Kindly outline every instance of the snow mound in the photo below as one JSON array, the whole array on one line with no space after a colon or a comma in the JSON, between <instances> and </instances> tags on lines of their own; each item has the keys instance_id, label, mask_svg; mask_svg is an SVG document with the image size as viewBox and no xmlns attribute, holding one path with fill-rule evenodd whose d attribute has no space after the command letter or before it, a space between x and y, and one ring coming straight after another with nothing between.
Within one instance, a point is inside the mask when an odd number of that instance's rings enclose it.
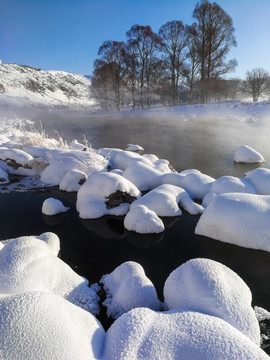
<instances>
[{"instance_id":1,"label":"snow mound","mask_svg":"<svg viewBox=\"0 0 270 360\"><path fill-rule=\"evenodd\" d=\"M161 308L161 304L159 300L154 286L150 280L146 276L144 270L141 265L135 262L130 261L124 263L119 266L111 273L103 276L100 281L103 285L107 298L103 303L107 308L107 315L114 318L118 318L124 313L134 308L141 307L146 307L154 310L158 310Z\"/></svg>"},{"instance_id":2,"label":"snow mound","mask_svg":"<svg viewBox=\"0 0 270 360\"><path fill-rule=\"evenodd\" d=\"M123 315L113 323L107 333L103 355L103 359L110 360L122 360L126 359L133 360L138 359L177 360L181 359L190 360L211 360L215 359L232 360L237 360L241 359L250 360L263 360L269 359L268 355L249 339L235 328L223 320L216 317L194 312L178 312L174 311L162 312L155 312L146 308L137 308Z\"/></svg>"},{"instance_id":3,"label":"snow mound","mask_svg":"<svg viewBox=\"0 0 270 360\"><path fill-rule=\"evenodd\" d=\"M79 212L79 216L84 219L92 219L101 217L107 214L116 215L125 215L129 209L129 203L131 202L140 196L140 192L135 185L118 174L113 173L99 172L101 173L96 173L89 176L87 181L82 186L78 192L77 201L77 211Z\"/></svg>"},{"instance_id":4,"label":"snow mound","mask_svg":"<svg viewBox=\"0 0 270 360\"><path fill-rule=\"evenodd\" d=\"M21 150L17 149L2 147L0 147L0 168L5 171L11 174L28 175L34 175L35 173L32 167L32 165L33 157L29 154Z\"/></svg>"},{"instance_id":5,"label":"snow mound","mask_svg":"<svg viewBox=\"0 0 270 360\"><path fill-rule=\"evenodd\" d=\"M156 214L154 211L150 210L144 205L137 205L132 207L125 217L124 222L124 226L127 230L136 232L140 234L160 233L164 231L165 229L164 225L162 221Z\"/></svg>"},{"instance_id":6,"label":"snow mound","mask_svg":"<svg viewBox=\"0 0 270 360\"><path fill-rule=\"evenodd\" d=\"M0 185L1 185L9 183L9 178L7 173L0 168Z\"/></svg>"},{"instance_id":7,"label":"snow mound","mask_svg":"<svg viewBox=\"0 0 270 360\"><path fill-rule=\"evenodd\" d=\"M211 186L209 193L206 194L203 200L203 206L206 207L212 199L218 195L218 194L229 193L248 193L255 194L257 193L255 188L249 178L238 178L231 176L223 176L214 181Z\"/></svg>"},{"instance_id":8,"label":"snow mound","mask_svg":"<svg viewBox=\"0 0 270 360\"><path fill-rule=\"evenodd\" d=\"M11 360L17 359L24 360L34 359L39 360L49 359L68 360L81 360L100 359L105 334L103 328L94 316L68 302L59 296L44 292L31 292L10 296L0 297L0 329L1 333L0 342L0 359Z\"/></svg>"},{"instance_id":9,"label":"snow mound","mask_svg":"<svg viewBox=\"0 0 270 360\"><path fill-rule=\"evenodd\" d=\"M88 174L92 172L100 171L105 169L107 165L107 160L102 156L93 152L78 151L51 150L47 155L48 158L50 158L49 166L42 172L41 177L41 181L48 184L53 185L59 185L66 173L72 170L76 170Z\"/></svg>"},{"instance_id":10,"label":"snow mound","mask_svg":"<svg viewBox=\"0 0 270 360\"><path fill-rule=\"evenodd\" d=\"M160 216L170 217L175 216L180 216L182 212L178 205L180 205L191 214L201 214L203 211L203 207L193 201L185 190L177 186L164 184L157 187L133 202L130 207L130 210L126 216L124 221L124 225L126 229L144 234L151 233L158 233L164 231L164 225L161 219L157 218Z\"/></svg>"},{"instance_id":11,"label":"snow mound","mask_svg":"<svg viewBox=\"0 0 270 360\"><path fill-rule=\"evenodd\" d=\"M242 145L237 149L235 154L234 156L234 160L235 162L250 163L261 163L265 161L262 155L258 152L252 148L246 145Z\"/></svg>"},{"instance_id":12,"label":"snow mound","mask_svg":"<svg viewBox=\"0 0 270 360\"><path fill-rule=\"evenodd\" d=\"M155 168L152 163L149 165L139 161L134 162L125 169L123 173L123 177L135 184L137 188L141 191L146 191L154 188L162 184L162 178L163 174L160 170Z\"/></svg>"},{"instance_id":13,"label":"snow mound","mask_svg":"<svg viewBox=\"0 0 270 360\"><path fill-rule=\"evenodd\" d=\"M63 191L72 192L77 192L80 188L83 183L87 180L88 176L84 172L77 170L73 169L66 172L66 173L61 180L59 185L59 189Z\"/></svg>"},{"instance_id":14,"label":"snow mound","mask_svg":"<svg viewBox=\"0 0 270 360\"><path fill-rule=\"evenodd\" d=\"M150 210L154 211L158 216L163 216L167 217L174 216L178 216L182 214L179 205L181 205L185 210L191 214L201 214L203 211L203 207L192 200L186 190L176 186L167 184L165 184L157 187L146 194L132 203L131 210L138 205L144 205Z\"/></svg>"},{"instance_id":15,"label":"snow mound","mask_svg":"<svg viewBox=\"0 0 270 360\"><path fill-rule=\"evenodd\" d=\"M258 322L256 318L255 313L251 306L252 296L250 290L243 280L234 272L224 265L215 261L207 259L192 259L176 269L170 274L165 283L164 290L164 296L165 304L168 309L172 310L176 309L180 311L191 311L198 312L218 317L226 321L252 340L258 345L260 344L260 331Z\"/></svg>"},{"instance_id":16,"label":"snow mound","mask_svg":"<svg viewBox=\"0 0 270 360\"><path fill-rule=\"evenodd\" d=\"M190 169L192 170L186 170L178 174L179 173L164 174L162 177L162 184L169 184L181 187L187 191L192 199L202 199L209 191L211 186L215 179L196 170Z\"/></svg>"},{"instance_id":17,"label":"snow mound","mask_svg":"<svg viewBox=\"0 0 270 360\"><path fill-rule=\"evenodd\" d=\"M270 213L270 196L237 193L221 194L214 198L209 204L202 215L195 229L195 234L206 236L214 239L244 247L268 251L270 252L270 225L269 221Z\"/></svg>"},{"instance_id":18,"label":"snow mound","mask_svg":"<svg viewBox=\"0 0 270 360\"><path fill-rule=\"evenodd\" d=\"M42 212L43 214L51 216L68 211L69 209L69 207L65 207L60 200L53 198L47 198L43 203L42 208Z\"/></svg>"},{"instance_id":19,"label":"snow mound","mask_svg":"<svg viewBox=\"0 0 270 360\"><path fill-rule=\"evenodd\" d=\"M59 239L54 233L45 233L39 236L35 236L21 237L11 240L4 245L0 251L0 294L18 294L33 291L40 291L49 292L61 296L70 302L95 314L99 311L98 301L99 299L94 288L89 288L87 280L77 274L65 263L57 257L60 248L59 243Z\"/></svg>"},{"instance_id":20,"label":"snow mound","mask_svg":"<svg viewBox=\"0 0 270 360\"><path fill-rule=\"evenodd\" d=\"M129 151L142 151L145 149L139 145L135 144L127 144L127 148L124 150Z\"/></svg>"},{"instance_id":21,"label":"snow mound","mask_svg":"<svg viewBox=\"0 0 270 360\"><path fill-rule=\"evenodd\" d=\"M258 194L265 195L270 195L270 170L265 168L258 168L256 169L251 171L246 174L246 178L250 180L255 188Z\"/></svg>"}]
</instances>

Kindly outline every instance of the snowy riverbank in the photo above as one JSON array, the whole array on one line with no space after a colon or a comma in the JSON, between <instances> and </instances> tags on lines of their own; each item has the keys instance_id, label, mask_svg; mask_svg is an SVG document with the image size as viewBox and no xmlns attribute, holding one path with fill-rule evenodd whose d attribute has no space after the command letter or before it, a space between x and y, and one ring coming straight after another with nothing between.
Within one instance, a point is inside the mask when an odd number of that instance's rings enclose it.
<instances>
[{"instance_id":1,"label":"snowy riverbank","mask_svg":"<svg viewBox=\"0 0 270 360\"><path fill-rule=\"evenodd\" d=\"M16 359L19 350L21 359L27 358L92 359L179 359L211 359L265 359L269 357L260 349L260 333L255 311L251 306L252 294L241 278L226 266L208 259L194 259L182 265L169 275L164 285L164 301L160 300L152 283L139 264L132 262L123 263L110 274L104 275L100 280L106 295L103 305L107 308L107 315L117 319L106 333L95 317L99 310L99 288L78 275L56 256L60 250L58 237L50 232L39 236L31 236L15 239L3 244L0 250L0 266L1 270L0 301L1 336L0 357L6 359ZM165 228L163 217L181 217L182 209L192 214L202 214L196 228L196 233L244 247L269 251L270 170L260 164L269 154L260 154L254 159L263 167L252 171L243 178L226 176L216 179L195 169L187 169L179 173L172 169L168 159L160 159L154 154L111 148L91 149L87 143L81 144L75 140L67 144L62 138L48 139L42 129L36 130L30 122L14 119L3 118L0 122L0 188L1 192L24 191L34 188L57 186L63 191L77 192L77 205L78 216L83 219L95 219L106 215L125 216L124 225L127 230L143 234L164 232ZM229 116L232 121L257 122L268 115L269 103L250 104L230 103L173 108L168 110L183 122L200 115L222 112L222 116ZM52 200L48 211L69 211ZM163 116L166 109L156 108L150 113ZM243 161L250 161L252 152L246 151ZM263 313L263 309L256 309L258 315ZM270 316L266 310L264 317ZM34 336L35 342L29 342Z\"/></svg>"}]
</instances>

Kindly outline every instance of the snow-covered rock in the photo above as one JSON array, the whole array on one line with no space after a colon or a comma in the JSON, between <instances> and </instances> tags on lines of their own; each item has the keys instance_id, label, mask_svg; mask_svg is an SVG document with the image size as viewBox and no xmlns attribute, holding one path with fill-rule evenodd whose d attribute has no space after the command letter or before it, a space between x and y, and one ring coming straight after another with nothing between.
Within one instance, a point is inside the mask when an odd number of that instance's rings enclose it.
<instances>
[{"instance_id":1,"label":"snow-covered rock","mask_svg":"<svg viewBox=\"0 0 270 360\"><path fill-rule=\"evenodd\" d=\"M68 211L69 209L69 207L65 207L61 201L57 199L53 198L47 198L43 203L42 208L42 212L43 214L51 216Z\"/></svg>"},{"instance_id":2,"label":"snow-covered rock","mask_svg":"<svg viewBox=\"0 0 270 360\"><path fill-rule=\"evenodd\" d=\"M59 239L54 233L45 233L39 236L27 236L13 239L6 243L0 250L0 294L20 294L33 291L39 291L48 292L61 296L70 302L91 312L95 315L99 310L98 302L99 298L94 287L88 288L88 281L84 278L78 275L65 263L57 257L60 248L59 243Z\"/></svg>"},{"instance_id":3,"label":"snow-covered rock","mask_svg":"<svg viewBox=\"0 0 270 360\"><path fill-rule=\"evenodd\" d=\"M204 211L195 229L195 234L206 236L214 239L244 247L263 250L270 251L270 224L269 220L270 212L270 196L259 195L238 193L231 193L227 194L222 194L217 196L212 200Z\"/></svg>"},{"instance_id":4,"label":"snow-covered rock","mask_svg":"<svg viewBox=\"0 0 270 360\"><path fill-rule=\"evenodd\" d=\"M158 216L163 216L167 217L174 216L178 216L182 214L182 212L178 205L183 207L187 211L191 214L201 214L203 211L203 207L192 200L186 190L181 188L173 185L164 184L157 187L135 201L131 205L130 211L132 211L133 207L140 205L144 205L150 210L154 211Z\"/></svg>"},{"instance_id":5,"label":"snow-covered rock","mask_svg":"<svg viewBox=\"0 0 270 360\"><path fill-rule=\"evenodd\" d=\"M27 175L33 175L35 174L31 164L33 157L29 154L21 150L17 149L4 147L0 147L0 168L1 168L5 171L12 174Z\"/></svg>"},{"instance_id":6,"label":"snow-covered rock","mask_svg":"<svg viewBox=\"0 0 270 360\"><path fill-rule=\"evenodd\" d=\"M84 173L88 174L92 172L100 171L106 169L107 164L107 160L102 156L93 152L79 151L73 151L55 150L50 152L48 155L51 159L48 167L42 172L41 176L41 180L46 183L52 185L59 185L66 173L72 170L77 170Z\"/></svg>"},{"instance_id":7,"label":"snow-covered rock","mask_svg":"<svg viewBox=\"0 0 270 360\"><path fill-rule=\"evenodd\" d=\"M165 229L164 225L162 221L156 214L154 211L150 210L144 205L137 205L132 207L125 217L124 222L124 226L127 230L136 232L140 234L160 233L164 231Z\"/></svg>"},{"instance_id":8,"label":"snow-covered rock","mask_svg":"<svg viewBox=\"0 0 270 360\"><path fill-rule=\"evenodd\" d=\"M270 170L265 168L258 168L256 169L251 171L247 173L246 174L246 178L250 180L255 188L258 194L265 195L270 195Z\"/></svg>"},{"instance_id":9,"label":"snow-covered rock","mask_svg":"<svg viewBox=\"0 0 270 360\"><path fill-rule=\"evenodd\" d=\"M107 298L103 303L107 308L107 315L114 318L118 318L124 313L134 308L141 307L146 307L154 310L158 310L161 308L161 304L159 300L154 286L150 280L146 276L144 270L141 265L135 262L130 261L124 263L119 266L111 273L103 276L100 282L103 284Z\"/></svg>"},{"instance_id":10,"label":"snow-covered rock","mask_svg":"<svg viewBox=\"0 0 270 360\"><path fill-rule=\"evenodd\" d=\"M263 156L257 151L247 145L241 145L236 151L234 156L234 160L235 162L250 163L261 163L265 161Z\"/></svg>"},{"instance_id":11,"label":"snow-covered rock","mask_svg":"<svg viewBox=\"0 0 270 360\"><path fill-rule=\"evenodd\" d=\"M170 184L184 188L189 194L192 199L202 199L209 191L211 186L215 179L205 174L203 174L197 170L195 172L192 168L191 170L186 170L178 174L179 173L164 174L162 177L162 184Z\"/></svg>"},{"instance_id":12,"label":"snow-covered rock","mask_svg":"<svg viewBox=\"0 0 270 360\"><path fill-rule=\"evenodd\" d=\"M14 359L27 360L31 359L40 360L48 359L69 360L81 360L100 359L102 351L105 334L101 325L93 315L72 304L59 296L51 293L35 291L21 294L5 296L0 296L0 358L7 360L16 360Z\"/></svg>"},{"instance_id":13,"label":"snow-covered rock","mask_svg":"<svg viewBox=\"0 0 270 360\"><path fill-rule=\"evenodd\" d=\"M214 181L211 186L209 193L207 193L203 199L203 203L202 204L205 208L209 203L210 201L219 194L228 193L246 193L255 194L257 193L255 188L252 183L248 178L238 178L231 176L223 176Z\"/></svg>"},{"instance_id":14,"label":"snow-covered rock","mask_svg":"<svg viewBox=\"0 0 270 360\"><path fill-rule=\"evenodd\" d=\"M268 355L246 336L228 323L217 317L195 312L182 312L176 311L158 312L145 308L136 308L118 318L109 329L106 336L103 359L110 360L132 360L139 359L150 360L154 359L161 360L177 360L181 359L190 360L211 360L215 359L232 360L246 359L245 360L265 360L269 359Z\"/></svg>"},{"instance_id":15,"label":"snow-covered rock","mask_svg":"<svg viewBox=\"0 0 270 360\"><path fill-rule=\"evenodd\" d=\"M80 217L84 219L92 219L101 217L107 214L118 215L125 215L129 209L130 203L141 195L136 186L126 179L119 175L114 173L99 172L89 176L87 181L83 184L78 193L76 206Z\"/></svg>"},{"instance_id":16,"label":"snow-covered rock","mask_svg":"<svg viewBox=\"0 0 270 360\"><path fill-rule=\"evenodd\" d=\"M145 149L139 145L135 144L127 144L127 148L124 150L131 151L142 151Z\"/></svg>"},{"instance_id":17,"label":"snow-covered rock","mask_svg":"<svg viewBox=\"0 0 270 360\"><path fill-rule=\"evenodd\" d=\"M154 188L162 184L162 178L163 174L159 169L154 168L153 164L147 164L140 161L134 162L125 169L123 173L123 177L124 177L136 185L137 188L141 191L146 191Z\"/></svg>"},{"instance_id":18,"label":"snow-covered rock","mask_svg":"<svg viewBox=\"0 0 270 360\"><path fill-rule=\"evenodd\" d=\"M83 183L87 180L88 176L84 172L74 169L67 171L65 175L62 178L59 185L59 189L65 191L70 192L74 192L78 191Z\"/></svg>"},{"instance_id":19,"label":"snow-covered rock","mask_svg":"<svg viewBox=\"0 0 270 360\"><path fill-rule=\"evenodd\" d=\"M9 178L7 173L0 168L0 185L1 185L9 183Z\"/></svg>"},{"instance_id":20,"label":"snow-covered rock","mask_svg":"<svg viewBox=\"0 0 270 360\"><path fill-rule=\"evenodd\" d=\"M258 345L260 344L260 331L258 322L254 311L251 306L252 296L250 290L243 280L234 272L224 265L215 261L208 259L192 259L176 269L170 274L165 283L164 290L164 298L165 304L169 310L188 311L198 312L218 317L226 321L243 333Z\"/></svg>"}]
</instances>

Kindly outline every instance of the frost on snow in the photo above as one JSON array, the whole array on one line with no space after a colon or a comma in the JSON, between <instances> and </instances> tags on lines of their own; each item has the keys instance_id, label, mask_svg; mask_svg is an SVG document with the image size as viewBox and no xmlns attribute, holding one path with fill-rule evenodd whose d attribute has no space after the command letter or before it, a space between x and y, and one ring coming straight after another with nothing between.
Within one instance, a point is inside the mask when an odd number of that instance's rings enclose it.
<instances>
[{"instance_id":1,"label":"frost on snow","mask_svg":"<svg viewBox=\"0 0 270 360\"><path fill-rule=\"evenodd\" d=\"M0 358L7 360L16 360L14 359L27 360L31 359L40 360L48 359L69 360L83 360L100 359L105 335L103 328L93 315L68 302L58 295L49 292L39 291L35 291L5 296L0 296L0 325L1 329L0 344Z\"/></svg>"},{"instance_id":2,"label":"frost on snow","mask_svg":"<svg viewBox=\"0 0 270 360\"><path fill-rule=\"evenodd\" d=\"M140 264L130 261L122 264L111 273L103 276L100 282L103 284L107 297L103 303L107 308L107 315L114 318L118 318L124 313L136 307L147 307L154 310L160 310L161 304L159 300L154 286L150 280L146 276L144 270Z\"/></svg>"},{"instance_id":3,"label":"frost on snow","mask_svg":"<svg viewBox=\"0 0 270 360\"><path fill-rule=\"evenodd\" d=\"M224 265L215 261L207 259L192 259L176 269L170 274L165 283L164 290L164 298L167 309L182 311L191 311L198 312L218 317L226 321L243 333L258 345L260 344L260 331L258 322L256 318L255 313L251 306L252 296L249 288L237 274Z\"/></svg>"},{"instance_id":4,"label":"frost on snow","mask_svg":"<svg viewBox=\"0 0 270 360\"><path fill-rule=\"evenodd\" d=\"M60 213L65 212L69 210L69 208L64 206L60 200L52 198L48 198L43 202L42 209L42 213L46 215L52 216Z\"/></svg>"},{"instance_id":5,"label":"frost on snow","mask_svg":"<svg viewBox=\"0 0 270 360\"><path fill-rule=\"evenodd\" d=\"M138 359L177 360L181 359L190 360L210 360L214 359L235 360L243 359L248 360L263 360L269 359L268 355L246 336L228 323L219 318L196 312L186 311L187 312L178 311L156 312L146 308L136 308L125 314L115 321L108 331L105 340L105 347L103 355L103 360L134 360Z\"/></svg>"},{"instance_id":6,"label":"frost on snow","mask_svg":"<svg viewBox=\"0 0 270 360\"><path fill-rule=\"evenodd\" d=\"M258 152L252 148L246 145L241 145L237 150L234 156L234 160L235 162L252 163L261 163L265 161L262 155Z\"/></svg>"},{"instance_id":7,"label":"frost on snow","mask_svg":"<svg viewBox=\"0 0 270 360\"><path fill-rule=\"evenodd\" d=\"M214 239L233 244L250 248L268 251L270 252L270 224L269 220L270 214L270 196L259 195L238 193L230 193L216 196L209 204L202 215L195 229L195 234L206 236Z\"/></svg>"}]
</instances>

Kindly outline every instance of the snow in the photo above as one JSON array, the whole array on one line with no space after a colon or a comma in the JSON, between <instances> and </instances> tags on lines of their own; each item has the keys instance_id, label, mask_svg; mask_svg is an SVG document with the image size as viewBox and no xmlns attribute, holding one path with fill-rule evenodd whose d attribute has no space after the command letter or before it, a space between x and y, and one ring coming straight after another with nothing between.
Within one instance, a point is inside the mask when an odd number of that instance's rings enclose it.
<instances>
[{"instance_id":1,"label":"snow","mask_svg":"<svg viewBox=\"0 0 270 360\"><path fill-rule=\"evenodd\" d=\"M178 174L177 173L167 174L163 175L162 180L163 184L170 184L178 186L184 188L189 194L192 199L202 199L209 191L211 186L215 179L205 174L202 174L199 170L189 169L191 170L186 170Z\"/></svg>"},{"instance_id":2,"label":"snow","mask_svg":"<svg viewBox=\"0 0 270 360\"><path fill-rule=\"evenodd\" d=\"M158 310L162 307L157 295L155 288L151 281L146 276L144 270L140 264L130 261L122 264L111 273L103 276L100 282L103 284L106 295L106 299L103 303L107 308L107 315L114 318L118 318L123 314L134 308L141 307L146 307L154 310Z\"/></svg>"},{"instance_id":3,"label":"snow","mask_svg":"<svg viewBox=\"0 0 270 360\"><path fill-rule=\"evenodd\" d=\"M39 291L48 292L62 297L72 303L95 314L99 311L98 301L99 299L94 288L89 288L87 280L77 274L65 263L56 256L60 250L59 239L54 233L45 233L39 236L25 236L10 240L0 249L0 295L7 294L20 294L33 291Z\"/></svg>"},{"instance_id":4,"label":"snow","mask_svg":"<svg viewBox=\"0 0 270 360\"><path fill-rule=\"evenodd\" d=\"M252 296L249 288L239 276L225 265L209 259L192 259L179 267L172 272L167 279L164 286L164 299L167 309L172 310L176 309L179 311L193 311L218 317L226 321L252 340L258 345L260 344L260 331L258 322L256 318L254 310L251 306Z\"/></svg>"},{"instance_id":5,"label":"snow","mask_svg":"<svg viewBox=\"0 0 270 360\"><path fill-rule=\"evenodd\" d=\"M131 151L142 151L145 149L139 145L135 144L127 144L127 148L124 150Z\"/></svg>"},{"instance_id":6,"label":"snow","mask_svg":"<svg viewBox=\"0 0 270 360\"><path fill-rule=\"evenodd\" d=\"M214 239L244 247L261 250L270 251L270 225L269 221L270 211L270 196L238 193L219 194L212 200L204 211L195 229L195 234L206 236Z\"/></svg>"},{"instance_id":7,"label":"snow","mask_svg":"<svg viewBox=\"0 0 270 360\"><path fill-rule=\"evenodd\" d=\"M174 185L164 184L166 185L161 185L150 191L146 194L136 200L131 204L130 209L124 220L124 225L126 229L137 232L142 234L163 232L165 228L163 222L158 217L162 216L166 217L179 216L183 213L179 207L180 205L191 214L201 214L203 211L203 207L191 200L189 194L183 189Z\"/></svg>"},{"instance_id":8,"label":"snow","mask_svg":"<svg viewBox=\"0 0 270 360\"><path fill-rule=\"evenodd\" d=\"M258 152L249 146L247 145L242 145L237 149L235 154L234 156L234 160L235 162L250 163L261 163L265 161L263 156Z\"/></svg>"},{"instance_id":9,"label":"snow","mask_svg":"<svg viewBox=\"0 0 270 360\"><path fill-rule=\"evenodd\" d=\"M125 217L124 222L124 226L127 230L136 232L140 234L159 233L163 232L165 229L164 225L161 219L157 215L154 211L150 210L144 205L136 205L130 210Z\"/></svg>"},{"instance_id":10,"label":"snow","mask_svg":"<svg viewBox=\"0 0 270 360\"><path fill-rule=\"evenodd\" d=\"M81 360L100 359L105 334L103 328L93 315L85 311L65 300L61 296L46 292L36 291L0 297L0 322L1 326L0 349L0 359L13 360L17 359L24 360L42 360L46 359L71 360L79 359Z\"/></svg>"},{"instance_id":11,"label":"snow","mask_svg":"<svg viewBox=\"0 0 270 360\"><path fill-rule=\"evenodd\" d=\"M209 192L204 196L202 205L205 207L208 205L211 200L219 194L228 193L245 193L256 194L257 192L250 179L246 178L238 178L231 176L223 176L214 181L211 186Z\"/></svg>"},{"instance_id":12,"label":"snow","mask_svg":"<svg viewBox=\"0 0 270 360\"><path fill-rule=\"evenodd\" d=\"M52 198L48 198L43 202L42 209L42 213L50 216L65 212L69 210L69 207L65 207L61 201L57 199Z\"/></svg>"},{"instance_id":13,"label":"snow","mask_svg":"<svg viewBox=\"0 0 270 360\"><path fill-rule=\"evenodd\" d=\"M266 310L263 308L256 306L255 305L254 309L256 316L258 320L258 321L269 320L270 320L270 312Z\"/></svg>"},{"instance_id":14,"label":"snow","mask_svg":"<svg viewBox=\"0 0 270 360\"><path fill-rule=\"evenodd\" d=\"M180 359L191 360L208 360L213 359L236 360L242 359L249 360L258 360L269 359L268 355L261 350L257 345L230 324L219 318L200 313L189 311L184 312L178 311L156 312L146 308L136 308L125 314L115 321L108 331L105 341L105 346L102 360L132 360L139 359L176 360Z\"/></svg>"},{"instance_id":15,"label":"snow","mask_svg":"<svg viewBox=\"0 0 270 360\"><path fill-rule=\"evenodd\" d=\"M1 184L5 184L9 183L9 178L7 173L1 169L0 170L0 184L3 185Z\"/></svg>"},{"instance_id":16,"label":"snow","mask_svg":"<svg viewBox=\"0 0 270 360\"><path fill-rule=\"evenodd\" d=\"M52 185L59 185L66 174L72 170L76 170L88 174L92 172L100 171L105 169L107 165L107 162L104 157L93 152L83 151L78 150L74 151L66 150L52 150L47 156L51 157L51 161L41 175L41 180L45 183ZM70 187L73 189L73 186ZM65 179L64 182L65 185ZM66 187L69 188L69 186Z\"/></svg>"},{"instance_id":17,"label":"snow","mask_svg":"<svg viewBox=\"0 0 270 360\"><path fill-rule=\"evenodd\" d=\"M3 85L5 92L0 94L0 104L5 105L10 104L23 107L27 104L43 106L45 105L56 106L70 104L84 106L92 106L96 103L90 97L90 82L85 76L71 74L61 71L48 71L37 69L31 67L12 64L0 64L0 70L1 84Z\"/></svg>"},{"instance_id":18,"label":"snow","mask_svg":"<svg viewBox=\"0 0 270 360\"><path fill-rule=\"evenodd\" d=\"M255 188L258 194L265 195L270 195L270 170L265 168L258 168L256 169L251 171L247 173L246 174L246 178L250 180Z\"/></svg>"},{"instance_id":19,"label":"snow","mask_svg":"<svg viewBox=\"0 0 270 360\"><path fill-rule=\"evenodd\" d=\"M87 174L81 171L74 169L67 171L65 175L62 178L59 185L59 189L63 191L72 192L77 192L80 188L82 184L86 181L88 177Z\"/></svg>"},{"instance_id":20,"label":"snow","mask_svg":"<svg viewBox=\"0 0 270 360\"><path fill-rule=\"evenodd\" d=\"M100 173L95 173L89 176L87 181L82 186L78 192L76 207L79 215L82 219L93 219L101 217L107 214L116 215L125 215L129 209L129 203L123 201L120 205L113 207L108 207L106 203L109 196L119 191L129 195L132 197L136 198L140 196L140 192L135 185L120 175L114 173L98 172Z\"/></svg>"}]
</instances>

